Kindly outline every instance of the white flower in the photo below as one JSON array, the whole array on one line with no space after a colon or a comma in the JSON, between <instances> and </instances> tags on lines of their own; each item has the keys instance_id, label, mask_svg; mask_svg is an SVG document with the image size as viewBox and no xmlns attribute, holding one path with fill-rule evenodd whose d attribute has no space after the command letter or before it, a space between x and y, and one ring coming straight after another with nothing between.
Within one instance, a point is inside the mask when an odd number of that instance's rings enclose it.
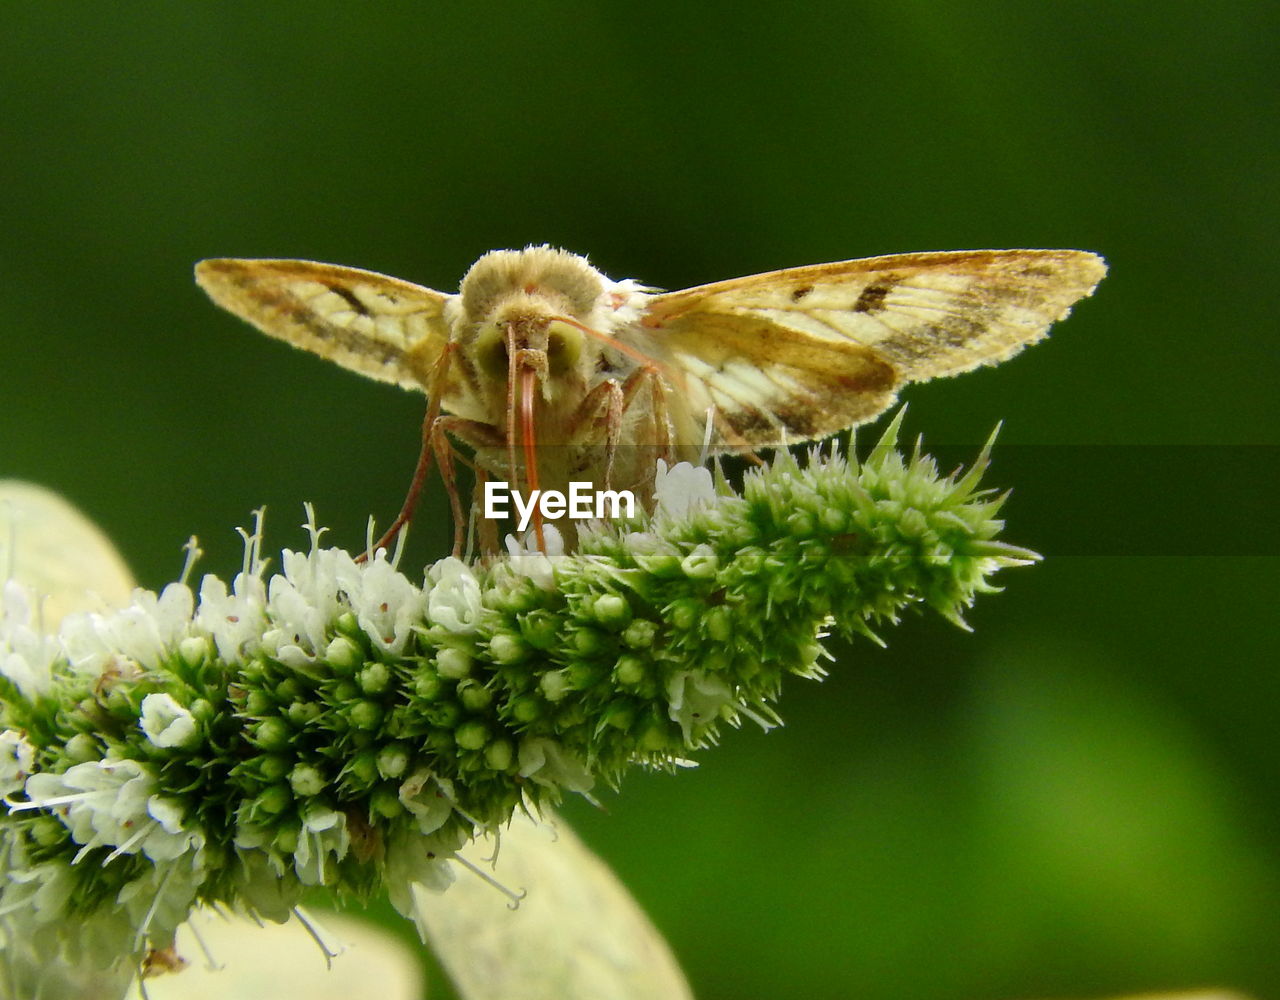
<instances>
[{"instance_id":1,"label":"white flower","mask_svg":"<svg viewBox=\"0 0 1280 1000\"><path fill-rule=\"evenodd\" d=\"M235 864L232 869L235 896L242 901L251 913L279 923L287 922L301 892L297 883L280 877L284 868L267 848L254 849L242 840L240 834L244 826L240 824L237 831L236 846L243 849L237 851ZM255 836L251 839L260 839L265 846L273 839L271 833L254 828L255 834L264 833L261 837Z\"/></svg>"},{"instance_id":2,"label":"white flower","mask_svg":"<svg viewBox=\"0 0 1280 1000\"><path fill-rule=\"evenodd\" d=\"M102 845L115 848L103 862L124 854L144 853L154 861L167 861L204 846L203 834L183 829L184 807L178 801L155 795L155 777L146 765L127 759L111 759L77 764L60 774L38 773L30 776L25 785L28 802L8 804L11 811L39 808L51 810L71 832L73 840L83 846L74 859L78 861L89 851Z\"/></svg>"},{"instance_id":3,"label":"white flower","mask_svg":"<svg viewBox=\"0 0 1280 1000\"><path fill-rule=\"evenodd\" d=\"M79 880L66 862L51 861L30 867L11 866L6 872L6 882L3 893L3 913L26 910L31 922L38 925L61 919L71 906L71 899Z\"/></svg>"},{"instance_id":4,"label":"white flower","mask_svg":"<svg viewBox=\"0 0 1280 1000\"><path fill-rule=\"evenodd\" d=\"M31 700L48 690L52 682L52 666L59 654L59 647L55 639L36 626L32 595L27 589L16 581L8 580L0 591L0 673L12 681L24 698Z\"/></svg>"},{"instance_id":5,"label":"white flower","mask_svg":"<svg viewBox=\"0 0 1280 1000\"><path fill-rule=\"evenodd\" d=\"M181 747L190 749L199 743L199 735L196 720L189 710L182 706L169 693L153 693L144 697L141 706L140 727L151 743L158 747L165 748Z\"/></svg>"},{"instance_id":6,"label":"white flower","mask_svg":"<svg viewBox=\"0 0 1280 1000\"><path fill-rule=\"evenodd\" d=\"M452 813L455 800L451 783L445 779L439 778L427 769L419 769L401 784L398 794L400 800L415 819L419 834L431 834L438 830L448 819Z\"/></svg>"},{"instance_id":7,"label":"white flower","mask_svg":"<svg viewBox=\"0 0 1280 1000\"><path fill-rule=\"evenodd\" d=\"M506 566L517 575L527 577L542 589L551 590L555 588L554 566L564 555L564 538L554 525L548 524L543 526L543 540L546 551L542 551L537 544L535 531L528 531L521 539L509 534L503 539L509 555Z\"/></svg>"},{"instance_id":8,"label":"white flower","mask_svg":"<svg viewBox=\"0 0 1280 1000\"><path fill-rule=\"evenodd\" d=\"M658 459L654 483L654 494L657 510L669 517L682 517L697 505L714 502L716 496L711 471L704 467L696 467L687 462L680 462L669 469L663 459Z\"/></svg>"},{"instance_id":9,"label":"white flower","mask_svg":"<svg viewBox=\"0 0 1280 1000\"><path fill-rule=\"evenodd\" d=\"M107 614L88 613L68 616L60 630L60 638L64 652L72 668L82 676L97 677L109 671L136 673L140 668L155 668L169 649L189 635L191 629L194 599L190 589L182 583L172 583L158 596L153 592L140 589L134 590L130 606Z\"/></svg>"},{"instance_id":10,"label":"white flower","mask_svg":"<svg viewBox=\"0 0 1280 1000\"><path fill-rule=\"evenodd\" d=\"M352 565L351 569L339 577L350 605L363 631L384 650L394 655L402 653L417 624L421 623L425 601L423 592L388 561L385 551L379 550L372 560L362 566Z\"/></svg>"},{"instance_id":11,"label":"white flower","mask_svg":"<svg viewBox=\"0 0 1280 1000\"><path fill-rule=\"evenodd\" d=\"M225 582L213 575L205 575L200 586L200 605L195 617L196 623L213 637L220 656L229 660L240 660L249 656L259 648L266 623L264 588L260 577L242 572L236 576L232 589L229 593Z\"/></svg>"},{"instance_id":12,"label":"white flower","mask_svg":"<svg viewBox=\"0 0 1280 1000\"><path fill-rule=\"evenodd\" d=\"M34 765L35 757L35 749L22 733L7 729L0 733L0 797L9 795L22 788Z\"/></svg>"},{"instance_id":13,"label":"white flower","mask_svg":"<svg viewBox=\"0 0 1280 1000\"><path fill-rule=\"evenodd\" d=\"M455 880L455 872L448 860L454 856L462 835L445 840L435 837L424 837L414 830L402 827L389 837L385 845L384 866L384 880L391 903L402 916L418 921L414 898L416 891L442 892Z\"/></svg>"},{"instance_id":14,"label":"white flower","mask_svg":"<svg viewBox=\"0 0 1280 1000\"><path fill-rule=\"evenodd\" d=\"M350 839L346 829L346 815L321 805L313 805L303 813L297 848L294 853L294 867L301 883L311 885L320 885L325 881L325 862L331 852L337 861L345 857L350 845Z\"/></svg>"},{"instance_id":15,"label":"white flower","mask_svg":"<svg viewBox=\"0 0 1280 1000\"><path fill-rule=\"evenodd\" d=\"M335 549L315 550L306 554L287 550L282 553L283 573L270 579L267 613L273 625L263 637L263 648L277 658L296 667L314 662L315 657L326 648L333 622L344 610L344 582L359 577L359 570L351 556L344 551Z\"/></svg>"},{"instance_id":16,"label":"white flower","mask_svg":"<svg viewBox=\"0 0 1280 1000\"><path fill-rule=\"evenodd\" d=\"M176 928L188 919L197 892L206 875L201 854L192 855L146 867L139 876L123 886L117 895L116 901L123 910L134 933L135 947L147 940L160 941L170 940Z\"/></svg>"},{"instance_id":17,"label":"white flower","mask_svg":"<svg viewBox=\"0 0 1280 1000\"><path fill-rule=\"evenodd\" d=\"M707 724L719 718L724 707L728 706L733 711L738 711L740 707L734 699L730 687L722 678L699 671L679 671L671 677L667 685L669 717L680 725L685 743L691 744L695 727L704 731Z\"/></svg>"},{"instance_id":18,"label":"white flower","mask_svg":"<svg viewBox=\"0 0 1280 1000\"><path fill-rule=\"evenodd\" d=\"M523 777L530 777L537 783L549 786L556 786L574 792L585 793L592 787L594 780L586 765L552 739L544 737L522 739L519 747L518 758L520 767L519 774Z\"/></svg>"},{"instance_id":19,"label":"white flower","mask_svg":"<svg viewBox=\"0 0 1280 1000\"><path fill-rule=\"evenodd\" d=\"M429 588L426 592L427 616L430 621L452 632L461 633L474 631L476 621L482 609L480 585L464 562L454 557L449 557L439 561L429 568L427 576Z\"/></svg>"}]
</instances>

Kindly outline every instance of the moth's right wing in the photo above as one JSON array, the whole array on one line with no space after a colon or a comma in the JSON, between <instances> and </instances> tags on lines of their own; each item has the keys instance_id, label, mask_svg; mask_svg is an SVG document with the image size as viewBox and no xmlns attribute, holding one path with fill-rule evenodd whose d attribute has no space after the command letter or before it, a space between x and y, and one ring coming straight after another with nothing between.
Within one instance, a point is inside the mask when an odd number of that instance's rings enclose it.
<instances>
[{"instance_id":1,"label":"moth's right wing","mask_svg":"<svg viewBox=\"0 0 1280 1000\"><path fill-rule=\"evenodd\" d=\"M376 272L309 261L281 259L210 259L199 262L195 268L196 281L217 304L269 335L307 350L365 376L411 389L426 390L432 371L449 341L449 327L444 316L445 294Z\"/></svg>"}]
</instances>

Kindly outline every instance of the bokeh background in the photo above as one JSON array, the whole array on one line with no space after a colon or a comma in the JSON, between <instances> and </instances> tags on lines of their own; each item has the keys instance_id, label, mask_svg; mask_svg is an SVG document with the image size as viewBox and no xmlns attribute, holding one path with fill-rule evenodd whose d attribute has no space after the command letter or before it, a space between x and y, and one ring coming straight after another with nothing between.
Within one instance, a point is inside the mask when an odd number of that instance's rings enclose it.
<instances>
[{"instance_id":1,"label":"bokeh background","mask_svg":"<svg viewBox=\"0 0 1280 1000\"><path fill-rule=\"evenodd\" d=\"M191 283L192 262L207 256L296 256L373 268L449 291L480 252L546 241L588 254L607 273L672 288L790 265L901 251L1016 246L1082 247L1106 254L1113 273L1051 340L1002 367L910 390L907 427L958 460L1004 419L991 482L1011 488L1008 539L1046 552L1044 565L1006 573L1006 592L979 602L970 635L929 616L908 619L881 648L841 645L826 683L795 682L783 697L783 730L736 732L680 776L636 775L600 809L570 802L571 820L621 874L670 939L702 1000L785 997L943 1000L1090 995L1215 983L1280 996L1280 675L1277 671L1277 326L1278 6L1270 3L944 2L781 4L164 3L7 4L0 38L0 472L59 488L107 529L148 587L176 577L188 535L201 537L205 571L235 572L248 511L266 503L269 547L302 546L301 501L311 499L338 543L359 545L368 514L393 515L415 456L423 401L269 341L213 308ZM444 553L443 497L436 486L411 546L419 563Z\"/></svg>"}]
</instances>

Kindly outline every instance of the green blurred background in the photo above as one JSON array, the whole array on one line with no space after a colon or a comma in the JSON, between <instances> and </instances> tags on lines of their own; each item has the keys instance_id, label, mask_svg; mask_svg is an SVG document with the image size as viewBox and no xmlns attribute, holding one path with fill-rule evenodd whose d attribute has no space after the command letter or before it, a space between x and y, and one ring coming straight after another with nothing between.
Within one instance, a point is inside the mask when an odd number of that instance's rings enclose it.
<instances>
[{"instance_id":1,"label":"green blurred background","mask_svg":"<svg viewBox=\"0 0 1280 1000\"><path fill-rule=\"evenodd\" d=\"M234 572L241 547L231 528L266 503L270 547L305 545L300 502L310 498L341 544L359 545L366 516L394 514L415 456L423 401L266 340L209 305L190 281L193 261L215 255L307 257L376 269L449 291L480 252L546 241L588 254L607 273L672 288L784 266L900 251L1032 246L1092 248L1108 256L1112 274L1050 341L1003 367L911 390L907 429L939 445L972 445L1004 419L991 482L1013 488L1007 538L1049 554L1043 566L1006 573L1007 592L979 602L971 636L928 616L890 632L888 649L844 645L826 683L794 682L782 702L783 730L736 732L680 776L636 775L598 811L579 801L566 810L667 933L701 998L845 997L980 1000L1224 984L1280 997L1280 673L1276 672L1277 542L1272 477L1278 451L1276 307L1280 4L946 3L737 4L89 3L5 5L0 54L0 471L61 489L109 531L148 587L176 576L188 534L200 535L207 571ZM419 563L445 551L440 523L412 539Z\"/></svg>"}]
</instances>

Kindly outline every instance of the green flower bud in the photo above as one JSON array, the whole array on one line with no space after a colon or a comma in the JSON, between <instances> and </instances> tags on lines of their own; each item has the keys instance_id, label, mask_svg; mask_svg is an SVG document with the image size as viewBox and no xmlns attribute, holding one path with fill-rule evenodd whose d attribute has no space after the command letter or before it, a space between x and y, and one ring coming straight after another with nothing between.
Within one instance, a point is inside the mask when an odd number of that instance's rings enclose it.
<instances>
[{"instance_id":1,"label":"green flower bud","mask_svg":"<svg viewBox=\"0 0 1280 1000\"><path fill-rule=\"evenodd\" d=\"M686 576L696 579L708 579L714 577L719 567L719 560L714 550L708 544L698 544L681 562L681 569Z\"/></svg>"},{"instance_id":2,"label":"green flower bud","mask_svg":"<svg viewBox=\"0 0 1280 1000\"><path fill-rule=\"evenodd\" d=\"M509 710L513 719L519 723L528 723L536 720L543 714L543 701L535 695L521 695L511 701Z\"/></svg>"},{"instance_id":3,"label":"green flower bud","mask_svg":"<svg viewBox=\"0 0 1280 1000\"><path fill-rule=\"evenodd\" d=\"M462 679L470 674L472 663L472 658L462 650L452 647L446 647L437 654L436 661L436 667L440 675L452 679Z\"/></svg>"},{"instance_id":4,"label":"green flower bud","mask_svg":"<svg viewBox=\"0 0 1280 1000\"><path fill-rule=\"evenodd\" d=\"M376 787L370 797L370 809L373 815L387 819L395 819L406 811L399 797L398 790L395 786L383 784Z\"/></svg>"},{"instance_id":5,"label":"green flower bud","mask_svg":"<svg viewBox=\"0 0 1280 1000\"><path fill-rule=\"evenodd\" d=\"M643 619L636 619L625 628L622 634L622 641L631 648L637 650L646 649L652 646L659 627L655 622Z\"/></svg>"},{"instance_id":6,"label":"green flower bud","mask_svg":"<svg viewBox=\"0 0 1280 1000\"><path fill-rule=\"evenodd\" d=\"M592 612L597 621L606 627L616 630L624 628L630 621L632 616L630 606L624 598L618 595L606 594L596 598L592 606Z\"/></svg>"},{"instance_id":7,"label":"green flower bud","mask_svg":"<svg viewBox=\"0 0 1280 1000\"><path fill-rule=\"evenodd\" d=\"M506 665L517 663L524 659L528 652L528 648L521 638L513 634L504 632L496 635L490 640L489 647L490 652L496 662Z\"/></svg>"},{"instance_id":8,"label":"green flower bud","mask_svg":"<svg viewBox=\"0 0 1280 1000\"><path fill-rule=\"evenodd\" d=\"M539 688L548 701L554 703L560 701L569 692L570 684L566 671L550 671L542 675L539 682Z\"/></svg>"},{"instance_id":9,"label":"green flower bud","mask_svg":"<svg viewBox=\"0 0 1280 1000\"><path fill-rule=\"evenodd\" d=\"M364 700L355 703L349 710L348 716L354 728L366 730L372 730L378 727L383 717L383 708L378 702Z\"/></svg>"},{"instance_id":10,"label":"green flower bud","mask_svg":"<svg viewBox=\"0 0 1280 1000\"><path fill-rule=\"evenodd\" d=\"M484 747L489 737L488 727L480 721L474 720L462 724L456 729L455 737L458 747L465 750L478 750Z\"/></svg>"},{"instance_id":11,"label":"green flower bud","mask_svg":"<svg viewBox=\"0 0 1280 1000\"><path fill-rule=\"evenodd\" d=\"M390 669L384 662L374 662L365 667L358 675L360 688L367 694L378 694L387 690L391 682L392 677Z\"/></svg>"},{"instance_id":12,"label":"green flower bud","mask_svg":"<svg viewBox=\"0 0 1280 1000\"><path fill-rule=\"evenodd\" d=\"M288 747L292 739L294 730L285 720L279 717L272 716L258 722L252 726L253 739L257 746L267 751L282 751Z\"/></svg>"},{"instance_id":13,"label":"green flower bud","mask_svg":"<svg viewBox=\"0 0 1280 1000\"><path fill-rule=\"evenodd\" d=\"M380 755L376 749L364 749L355 754L343 768L343 777L350 783L360 787L367 787L373 784L378 778L380 774L380 768L378 759Z\"/></svg>"},{"instance_id":14,"label":"green flower bud","mask_svg":"<svg viewBox=\"0 0 1280 1000\"><path fill-rule=\"evenodd\" d=\"M464 709L474 712L485 709L492 703L493 697L492 693L485 687L472 680L468 680L459 683L456 694Z\"/></svg>"},{"instance_id":15,"label":"green flower bud","mask_svg":"<svg viewBox=\"0 0 1280 1000\"><path fill-rule=\"evenodd\" d=\"M69 739L65 746L65 752L69 760L74 763L86 762L99 759L102 755L98 741L87 733L78 733Z\"/></svg>"},{"instance_id":16,"label":"green flower bud","mask_svg":"<svg viewBox=\"0 0 1280 1000\"><path fill-rule=\"evenodd\" d=\"M282 754L261 754L255 760L258 775L261 780L274 783L284 778L290 771L294 765L293 759Z\"/></svg>"},{"instance_id":17,"label":"green flower bud","mask_svg":"<svg viewBox=\"0 0 1280 1000\"><path fill-rule=\"evenodd\" d=\"M377 772L384 778L398 778L404 774L411 759L411 755L407 746L403 743L396 742L388 745L377 753Z\"/></svg>"},{"instance_id":18,"label":"green flower bud","mask_svg":"<svg viewBox=\"0 0 1280 1000\"><path fill-rule=\"evenodd\" d=\"M288 786L283 784L276 784L265 789L252 800L250 806L250 814L273 816L282 813L293 804L293 796Z\"/></svg>"},{"instance_id":19,"label":"green flower bud","mask_svg":"<svg viewBox=\"0 0 1280 1000\"><path fill-rule=\"evenodd\" d=\"M298 764L289 772L289 783L295 794L300 797L312 797L321 793L326 785L324 776L319 769L309 764Z\"/></svg>"},{"instance_id":20,"label":"green flower bud","mask_svg":"<svg viewBox=\"0 0 1280 1000\"><path fill-rule=\"evenodd\" d=\"M485 764L492 770L502 772L510 769L514 759L514 749L512 743L508 740L499 738L489 743L484 749Z\"/></svg>"},{"instance_id":21,"label":"green flower bud","mask_svg":"<svg viewBox=\"0 0 1280 1000\"><path fill-rule=\"evenodd\" d=\"M640 657L632 655L623 655L617 662L614 668L613 675L619 684L629 686L639 685L646 677L647 673L645 663Z\"/></svg>"},{"instance_id":22,"label":"green flower bud","mask_svg":"<svg viewBox=\"0 0 1280 1000\"><path fill-rule=\"evenodd\" d=\"M210 653L210 645L208 639L198 636L191 636L180 641L178 645L178 655L186 666L193 669L199 667Z\"/></svg>"},{"instance_id":23,"label":"green flower bud","mask_svg":"<svg viewBox=\"0 0 1280 1000\"><path fill-rule=\"evenodd\" d=\"M722 605L709 608L703 617L702 623L707 637L718 642L728 642L733 635L733 618L729 609Z\"/></svg>"},{"instance_id":24,"label":"green flower bud","mask_svg":"<svg viewBox=\"0 0 1280 1000\"><path fill-rule=\"evenodd\" d=\"M364 661L364 651L360 645L350 638L344 635L337 635L328 645L323 654L323 658L333 669L335 673L349 675Z\"/></svg>"},{"instance_id":25,"label":"green flower bud","mask_svg":"<svg viewBox=\"0 0 1280 1000\"><path fill-rule=\"evenodd\" d=\"M521 635L528 644L537 650L547 650L553 648L559 638L559 632L562 622L557 615L541 610L535 610L522 617L519 623Z\"/></svg>"},{"instance_id":26,"label":"green flower bud","mask_svg":"<svg viewBox=\"0 0 1280 1000\"><path fill-rule=\"evenodd\" d=\"M323 712L321 705L310 701L295 701L288 708L285 713L290 722L300 728L317 719Z\"/></svg>"}]
</instances>

